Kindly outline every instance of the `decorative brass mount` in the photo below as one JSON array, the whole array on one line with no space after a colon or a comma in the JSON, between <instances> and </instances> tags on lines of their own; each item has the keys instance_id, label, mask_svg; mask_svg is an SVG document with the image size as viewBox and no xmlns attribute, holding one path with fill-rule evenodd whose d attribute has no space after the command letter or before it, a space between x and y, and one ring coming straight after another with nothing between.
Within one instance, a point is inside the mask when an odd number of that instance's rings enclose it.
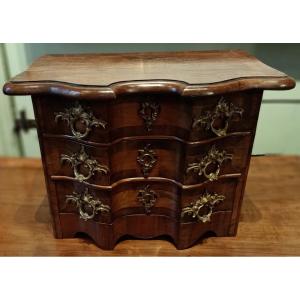
<instances>
[{"instance_id":1,"label":"decorative brass mount","mask_svg":"<svg viewBox=\"0 0 300 300\"><path fill-rule=\"evenodd\" d=\"M145 125L147 131L151 131L152 129L153 122L156 120L160 112L160 104L152 101L144 101L146 102L141 102L139 111L138 111L141 117L144 121Z\"/></svg>"},{"instance_id":2,"label":"decorative brass mount","mask_svg":"<svg viewBox=\"0 0 300 300\"><path fill-rule=\"evenodd\" d=\"M196 173L200 176L204 175L208 180L213 181L218 179L221 168L222 163L226 160L230 160L234 159L232 154L228 154L225 150L221 151L217 150L215 146L216 145L213 145L206 155L199 161L201 162L193 163L189 164L186 170L187 174L188 173L192 171ZM215 166L215 170L212 172L208 173L206 169L210 166Z\"/></svg>"},{"instance_id":3,"label":"decorative brass mount","mask_svg":"<svg viewBox=\"0 0 300 300\"><path fill-rule=\"evenodd\" d=\"M65 112L61 112L55 113L55 120L56 122L60 119L67 122L67 123L70 128L72 133L77 139L81 139L85 138L89 134L93 127L100 127L100 126L105 129L108 123L103 120L99 119L98 119L94 116L92 112L86 108L83 108L77 101L75 105L73 108L65 109ZM79 122L85 126L85 128L84 132L78 131L76 128L76 123L77 123Z\"/></svg>"},{"instance_id":4,"label":"decorative brass mount","mask_svg":"<svg viewBox=\"0 0 300 300\"><path fill-rule=\"evenodd\" d=\"M156 163L157 161L157 157L155 151L150 149L151 146L152 145L148 144L142 149L138 150L137 162L138 162L141 168L142 173L145 178L149 176L149 174Z\"/></svg>"},{"instance_id":5,"label":"decorative brass mount","mask_svg":"<svg viewBox=\"0 0 300 300\"><path fill-rule=\"evenodd\" d=\"M182 209L181 218L185 218L183 217L187 214L192 216L192 218L197 218L197 220L202 222L204 223L210 221L214 206L225 200L225 196L217 194L216 193L212 194L206 192L198 198L196 201L192 203L188 206Z\"/></svg>"},{"instance_id":6,"label":"decorative brass mount","mask_svg":"<svg viewBox=\"0 0 300 300\"><path fill-rule=\"evenodd\" d=\"M109 173L109 168L106 166L102 165L96 160L90 158L86 152L84 146L81 146L81 149L79 153L74 153L71 155L62 154L61 157L61 163L67 162L70 163L70 164L73 169L74 175L76 179L80 182L86 181L90 179L95 173L96 172L101 172L105 174ZM80 168L81 167L82 167L88 171L87 175L81 174L79 170Z\"/></svg>"},{"instance_id":7,"label":"decorative brass mount","mask_svg":"<svg viewBox=\"0 0 300 300\"><path fill-rule=\"evenodd\" d=\"M82 219L86 221L90 219L92 219L99 213L108 213L110 212L110 208L108 205L104 205L99 199L93 197L89 192L87 187L83 193L79 193L73 192L73 194L71 195L66 195L66 203L70 202L75 204L78 209L81 220Z\"/></svg>"},{"instance_id":8,"label":"decorative brass mount","mask_svg":"<svg viewBox=\"0 0 300 300\"><path fill-rule=\"evenodd\" d=\"M206 129L204 130L210 130L218 136L226 136L229 125L229 123L235 114L236 115L237 115L241 118L244 110L243 109L236 106L232 103L227 103L223 97L222 96L214 110L215 111L208 111L203 115L193 121L192 128L196 128L200 125ZM217 128L216 129L215 124L218 120L223 120L225 124L223 128Z\"/></svg>"},{"instance_id":9,"label":"decorative brass mount","mask_svg":"<svg viewBox=\"0 0 300 300\"><path fill-rule=\"evenodd\" d=\"M146 214L150 214L151 212L151 208L154 206L157 199L157 194L152 190L151 190L149 185L146 185L144 188L138 191L137 199L140 203L141 202L145 209Z\"/></svg>"}]
</instances>

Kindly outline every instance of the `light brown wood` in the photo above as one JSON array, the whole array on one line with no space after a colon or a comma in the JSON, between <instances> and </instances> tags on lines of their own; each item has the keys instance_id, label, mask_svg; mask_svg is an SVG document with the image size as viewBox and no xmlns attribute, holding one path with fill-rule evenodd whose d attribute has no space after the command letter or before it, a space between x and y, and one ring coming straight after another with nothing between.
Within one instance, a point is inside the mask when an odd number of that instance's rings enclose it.
<instances>
[{"instance_id":1,"label":"light brown wood","mask_svg":"<svg viewBox=\"0 0 300 300\"><path fill-rule=\"evenodd\" d=\"M185 250L176 250L174 245L165 240L125 240L116 245L114 251L105 251L100 249L88 239L57 239L53 237L48 203L45 197L46 193L41 162L37 160L0 158L0 256L156 256L281 256L300 255L300 187L299 183L300 173L300 157L270 156L272 157L252 157L238 232L236 237L223 237L204 239L202 243Z\"/></svg>"},{"instance_id":2,"label":"light brown wood","mask_svg":"<svg viewBox=\"0 0 300 300\"><path fill-rule=\"evenodd\" d=\"M185 96L208 95L223 93L227 90L234 91L258 88L263 89L291 89L295 84L294 80L282 73L264 64L244 51L232 50L230 51L177 52L130 53L116 54L87 54L65 55L45 55L34 62L28 70L15 77L5 85L4 90L5 94L37 94L46 93L56 95L61 95L78 98L113 99L119 94L142 92L167 92L178 93Z\"/></svg>"}]
</instances>

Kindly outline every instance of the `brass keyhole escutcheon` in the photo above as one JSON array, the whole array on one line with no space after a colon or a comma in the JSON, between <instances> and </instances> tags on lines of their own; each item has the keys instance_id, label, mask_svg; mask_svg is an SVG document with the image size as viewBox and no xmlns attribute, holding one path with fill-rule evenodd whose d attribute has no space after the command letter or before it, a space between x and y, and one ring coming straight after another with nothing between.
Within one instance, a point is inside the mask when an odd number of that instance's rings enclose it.
<instances>
[{"instance_id":1,"label":"brass keyhole escutcheon","mask_svg":"<svg viewBox=\"0 0 300 300\"><path fill-rule=\"evenodd\" d=\"M146 185L145 187L138 191L137 199L144 207L146 215L151 213L151 209L155 204L157 200L157 195L152 189L151 191L150 185Z\"/></svg>"},{"instance_id":2,"label":"brass keyhole escutcheon","mask_svg":"<svg viewBox=\"0 0 300 300\"><path fill-rule=\"evenodd\" d=\"M144 177L147 178L149 175L151 171L157 162L157 156L154 150L152 149L150 144L148 144L142 149L138 150L137 161L140 166L142 172Z\"/></svg>"}]
</instances>

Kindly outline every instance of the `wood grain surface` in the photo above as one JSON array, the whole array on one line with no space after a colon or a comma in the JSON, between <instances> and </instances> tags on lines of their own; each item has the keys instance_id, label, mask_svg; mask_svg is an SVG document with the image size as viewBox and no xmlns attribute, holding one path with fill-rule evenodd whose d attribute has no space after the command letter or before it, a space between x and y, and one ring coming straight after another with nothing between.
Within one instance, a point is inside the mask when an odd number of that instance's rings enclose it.
<instances>
[{"instance_id":1,"label":"wood grain surface","mask_svg":"<svg viewBox=\"0 0 300 300\"><path fill-rule=\"evenodd\" d=\"M66 55L46 55L39 58L30 66L28 70L16 76L4 86L4 93L9 94L39 94L44 93L74 97L92 98L97 99L103 98L107 99L112 98L119 94L142 92L167 92L177 93L187 96L219 94L229 90L233 91L258 88L265 89L288 89L294 87L295 83L293 79L282 73L266 65L246 52L237 50L229 51L176 52L131 53L115 54L88 54Z\"/></svg>"},{"instance_id":2,"label":"wood grain surface","mask_svg":"<svg viewBox=\"0 0 300 300\"><path fill-rule=\"evenodd\" d=\"M38 159L14 159L0 158L0 256L7 256L296 256L300 255L300 157L271 156L269 157L252 157L238 232L236 237L209 237L193 247L185 250L176 250L173 244L165 240L125 240L116 245L114 251L105 251L100 249L87 238L57 239L53 237L45 186L41 163Z\"/></svg>"}]
</instances>

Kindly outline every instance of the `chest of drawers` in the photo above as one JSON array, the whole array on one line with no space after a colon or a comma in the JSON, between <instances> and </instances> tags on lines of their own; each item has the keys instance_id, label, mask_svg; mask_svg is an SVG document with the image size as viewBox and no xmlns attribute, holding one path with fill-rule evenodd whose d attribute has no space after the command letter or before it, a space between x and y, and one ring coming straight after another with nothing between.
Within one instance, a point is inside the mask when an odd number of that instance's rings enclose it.
<instances>
[{"instance_id":1,"label":"chest of drawers","mask_svg":"<svg viewBox=\"0 0 300 300\"><path fill-rule=\"evenodd\" d=\"M296 84L290 77L265 65L243 51L211 51L206 52L57 55L42 56L28 70L14 78L4 86L4 93L11 95L31 95L33 102L55 237L60 238L74 237L79 231L88 234L102 249L112 249L123 236L147 239L167 235L178 249L183 249L191 246L209 232L219 236L234 236L236 233L262 96L264 89L291 89Z\"/></svg>"}]
</instances>

